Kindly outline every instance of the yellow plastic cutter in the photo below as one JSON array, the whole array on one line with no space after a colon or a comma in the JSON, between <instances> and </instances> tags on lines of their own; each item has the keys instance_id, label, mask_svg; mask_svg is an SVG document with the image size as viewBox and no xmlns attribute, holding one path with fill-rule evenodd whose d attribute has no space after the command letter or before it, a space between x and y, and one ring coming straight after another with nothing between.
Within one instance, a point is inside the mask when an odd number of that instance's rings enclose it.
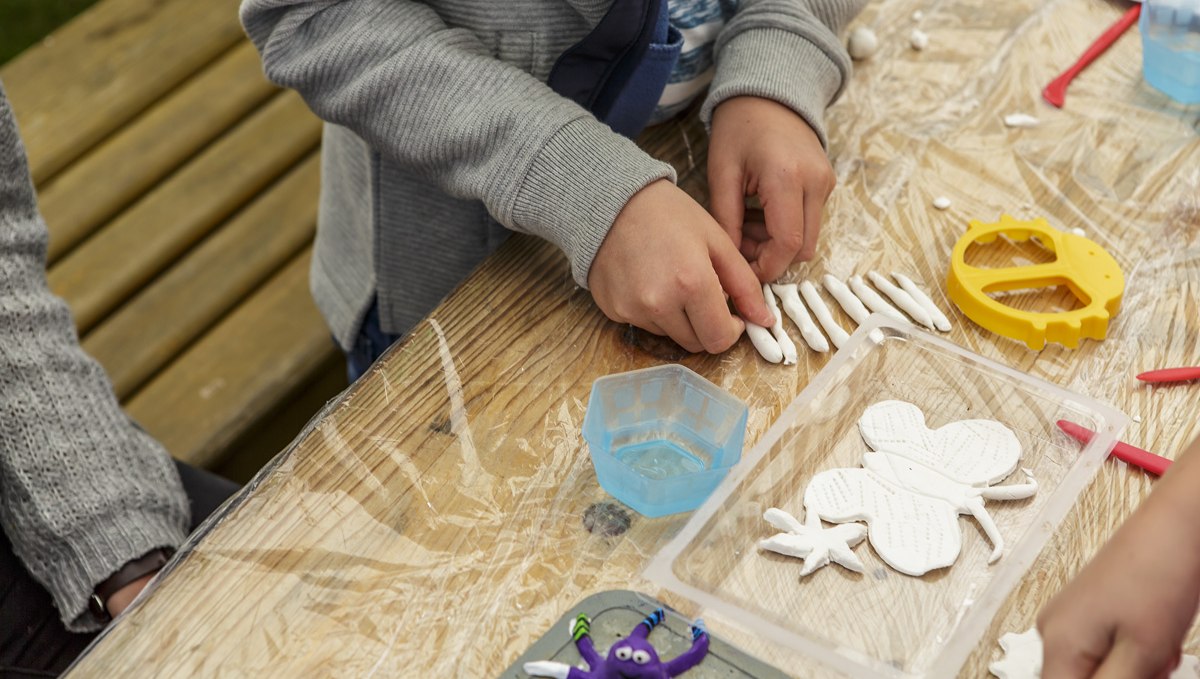
<instances>
[{"instance_id":1,"label":"yellow plastic cutter","mask_svg":"<svg viewBox=\"0 0 1200 679\"><path fill-rule=\"evenodd\" d=\"M1124 279L1118 263L1099 245L1087 238L1055 229L1045 220L1020 221L1002 214L998 223L970 222L967 232L954 246L947 283L949 297L968 318L986 329L1027 344L1031 349L1040 350L1049 342L1056 342L1071 348L1077 347L1081 338L1105 339L1110 318L1117 313L1123 295ZM965 260L965 252L972 243L989 244L1002 234L1014 242L1036 237L1042 245L1056 255L1056 261L1037 265L986 269L968 265ZM1037 313L1019 310L992 299L988 293L1066 285L1084 306L1068 312Z\"/></svg>"}]
</instances>

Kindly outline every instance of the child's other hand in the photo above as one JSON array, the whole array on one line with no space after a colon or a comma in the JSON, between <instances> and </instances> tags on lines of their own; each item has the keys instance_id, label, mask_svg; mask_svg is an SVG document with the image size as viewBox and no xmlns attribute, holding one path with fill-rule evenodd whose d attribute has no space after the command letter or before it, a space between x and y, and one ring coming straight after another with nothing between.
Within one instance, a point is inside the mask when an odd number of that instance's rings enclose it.
<instances>
[{"instance_id":1,"label":"child's other hand","mask_svg":"<svg viewBox=\"0 0 1200 679\"><path fill-rule=\"evenodd\" d=\"M1198 467L1194 466L1172 480L1171 473L1076 578L1044 608L1037 622L1044 644L1043 679L1167 677L1179 661L1183 639L1196 615L1200 593L1200 516L1196 516L1194 483Z\"/></svg>"},{"instance_id":2,"label":"child's other hand","mask_svg":"<svg viewBox=\"0 0 1200 679\"><path fill-rule=\"evenodd\" d=\"M741 320L731 314L726 301L726 292L740 313L751 321L768 327L774 322L753 272L711 216L688 195L667 180L656 181L635 194L621 211L594 258L587 279L597 305L614 321L634 324L650 332L670 337L688 351L719 353L733 346L745 328Z\"/></svg>"},{"instance_id":3,"label":"child's other hand","mask_svg":"<svg viewBox=\"0 0 1200 679\"><path fill-rule=\"evenodd\" d=\"M757 97L743 96L725 100L714 109L708 163L712 214L750 263L755 274L765 283L778 279L794 261L805 261L814 257L820 226L822 209L837 180L818 137L803 119L789 108L774 101ZM744 221L744 200L750 195L757 195L763 207L766 225Z\"/></svg>"}]
</instances>

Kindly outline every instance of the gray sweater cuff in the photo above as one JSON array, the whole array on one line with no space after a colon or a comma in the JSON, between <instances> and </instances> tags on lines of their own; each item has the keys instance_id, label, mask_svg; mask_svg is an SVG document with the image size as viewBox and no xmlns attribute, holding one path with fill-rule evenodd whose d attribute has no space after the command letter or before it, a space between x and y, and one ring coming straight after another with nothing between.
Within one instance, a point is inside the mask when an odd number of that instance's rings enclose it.
<instances>
[{"instance_id":1,"label":"gray sweater cuff","mask_svg":"<svg viewBox=\"0 0 1200 679\"><path fill-rule=\"evenodd\" d=\"M621 210L633 195L652 182L664 178L676 181L674 167L650 157L632 141L611 131L607 126L591 117L580 117L566 124L553 135L534 158L516 194L512 210L513 224L517 230L537 235L553 243L567 254L576 283L586 289L591 264L602 242Z\"/></svg>"},{"instance_id":2,"label":"gray sweater cuff","mask_svg":"<svg viewBox=\"0 0 1200 679\"><path fill-rule=\"evenodd\" d=\"M700 113L701 120L709 126L714 108L727 99L738 96L755 96L773 100L789 107L805 120L818 136L823 146L828 148L823 112L840 94L846 76L835 59L810 41L788 30L764 27L743 31L725 43L718 57L716 74Z\"/></svg>"},{"instance_id":3,"label":"gray sweater cuff","mask_svg":"<svg viewBox=\"0 0 1200 679\"><path fill-rule=\"evenodd\" d=\"M96 587L127 563L157 548L168 547L176 550L187 537L174 516L149 512L90 527L90 531L72 537L69 542L73 551L59 555L61 567L48 570L51 579L46 588L53 593L55 604L71 632L88 632L102 628L105 622L95 617L88 609L88 600ZM81 526L81 531L89 529Z\"/></svg>"}]
</instances>

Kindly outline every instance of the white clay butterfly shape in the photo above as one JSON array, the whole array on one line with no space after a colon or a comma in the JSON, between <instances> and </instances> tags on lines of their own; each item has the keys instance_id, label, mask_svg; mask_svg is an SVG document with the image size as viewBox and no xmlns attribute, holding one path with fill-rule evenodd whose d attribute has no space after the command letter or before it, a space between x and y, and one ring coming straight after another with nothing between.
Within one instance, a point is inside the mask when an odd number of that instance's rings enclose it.
<instances>
[{"instance_id":1,"label":"white clay butterfly shape","mask_svg":"<svg viewBox=\"0 0 1200 679\"><path fill-rule=\"evenodd\" d=\"M866 521L869 541L879 556L897 571L916 576L953 564L960 552L962 536L957 517L969 513L978 521L994 547L989 562L1000 558L1004 542L983 501L1023 499L1035 494L1038 486L1027 469L1026 484L988 487L1016 470L1021 454L1020 444L1010 429L991 420L969 420L952 423L931 432L919 407L902 401L883 401L866 409L859 423L862 436L875 451L863 454L863 468L829 470L815 475L804 494L804 506L832 523Z\"/></svg>"}]
</instances>

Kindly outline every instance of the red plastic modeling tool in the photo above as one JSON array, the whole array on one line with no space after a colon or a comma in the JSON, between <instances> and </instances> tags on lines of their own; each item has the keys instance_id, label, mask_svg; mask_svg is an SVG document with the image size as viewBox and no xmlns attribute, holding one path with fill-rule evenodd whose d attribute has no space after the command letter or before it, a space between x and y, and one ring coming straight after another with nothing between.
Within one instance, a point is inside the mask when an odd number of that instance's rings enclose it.
<instances>
[{"instance_id":1,"label":"red plastic modeling tool","mask_svg":"<svg viewBox=\"0 0 1200 679\"><path fill-rule=\"evenodd\" d=\"M1069 84L1080 72L1105 51L1131 26L1138 21L1141 10L1141 4L1136 4L1123 14L1121 18L1102 34L1084 53L1077 62L1046 86L1042 94L1045 100L1059 109L1064 105L1066 91Z\"/></svg>"},{"instance_id":2,"label":"red plastic modeling tool","mask_svg":"<svg viewBox=\"0 0 1200 679\"><path fill-rule=\"evenodd\" d=\"M1187 381L1200 379L1200 367L1181 367L1148 371L1137 375L1137 379L1145 382L1154 383Z\"/></svg>"},{"instance_id":3,"label":"red plastic modeling tool","mask_svg":"<svg viewBox=\"0 0 1200 679\"><path fill-rule=\"evenodd\" d=\"M1139 467L1152 474L1161 476L1173 464L1171 460L1130 445L1118 441L1110 455L1133 465ZM1061 430L1070 436L1084 443L1089 442L1095 433L1091 430L1069 421L1059 420L1057 424Z\"/></svg>"}]
</instances>

